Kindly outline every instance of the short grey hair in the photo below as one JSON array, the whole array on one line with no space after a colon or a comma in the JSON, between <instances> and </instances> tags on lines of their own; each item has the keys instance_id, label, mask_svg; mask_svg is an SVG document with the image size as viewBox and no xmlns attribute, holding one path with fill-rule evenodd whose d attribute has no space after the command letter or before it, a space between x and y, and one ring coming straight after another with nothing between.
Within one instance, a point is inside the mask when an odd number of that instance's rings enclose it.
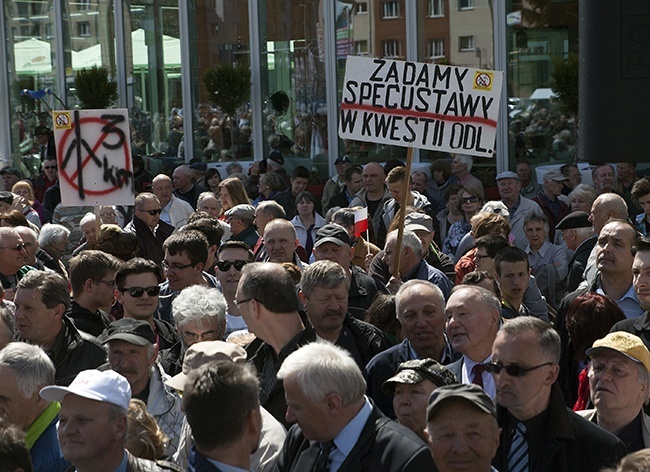
<instances>
[{"instance_id":1,"label":"short grey hair","mask_svg":"<svg viewBox=\"0 0 650 472\"><path fill-rule=\"evenodd\" d=\"M17 387L21 393L25 398L29 398L34 394L36 390L44 386L53 385L55 381L55 368L53 363L41 347L23 342L12 342L0 351L0 366L12 369L16 375L16 381Z\"/></svg>"},{"instance_id":2,"label":"short grey hair","mask_svg":"<svg viewBox=\"0 0 650 472\"><path fill-rule=\"evenodd\" d=\"M596 190L593 186L585 184L579 184L569 193L568 197L569 205L579 198L589 200L593 203L597 196Z\"/></svg>"},{"instance_id":3,"label":"short grey hair","mask_svg":"<svg viewBox=\"0 0 650 472\"><path fill-rule=\"evenodd\" d=\"M560 336L553 328L550 324L538 318L531 316L520 316L505 322L499 332L506 335L516 335L532 331L538 335L538 344L544 354L549 356L552 362L557 364L560 360L561 346Z\"/></svg>"},{"instance_id":4,"label":"short grey hair","mask_svg":"<svg viewBox=\"0 0 650 472\"><path fill-rule=\"evenodd\" d=\"M419 257L422 257L423 251L422 243L420 239L415 232L405 230L403 232L401 248L395 248L399 251L407 247ZM387 234L386 240L393 238L397 239L398 235L397 234L399 230L394 230Z\"/></svg>"},{"instance_id":5,"label":"short grey hair","mask_svg":"<svg viewBox=\"0 0 650 472\"><path fill-rule=\"evenodd\" d=\"M544 229L547 234L549 233L549 221L545 215L539 214L532 212L528 212L525 217L524 222L524 229L528 223L533 222L537 222L542 223Z\"/></svg>"},{"instance_id":6,"label":"short grey hair","mask_svg":"<svg viewBox=\"0 0 650 472\"><path fill-rule=\"evenodd\" d=\"M208 287L200 285L193 285L182 290L178 296L172 301L172 312L175 323L179 328L189 322L201 320L208 318L214 318L220 325L226 318L226 314L227 306L226 301L221 292L215 288Z\"/></svg>"},{"instance_id":7,"label":"short grey hair","mask_svg":"<svg viewBox=\"0 0 650 472\"><path fill-rule=\"evenodd\" d=\"M426 280L414 279L415 280L410 280L400 286L395 296L396 314L398 318L400 311L400 306L403 300L404 296L404 292L415 286L423 286L434 292L434 298L436 298L442 310L444 311L445 305L445 299L442 290L436 285Z\"/></svg>"},{"instance_id":8,"label":"short grey hair","mask_svg":"<svg viewBox=\"0 0 650 472\"><path fill-rule=\"evenodd\" d=\"M643 364L636 363L638 371L638 383L646 387L646 391L644 397L644 405L647 405L650 401L650 373Z\"/></svg>"},{"instance_id":9,"label":"short grey hair","mask_svg":"<svg viewBox=\"0 0 650 472\"><path fill-rule=\"evenodd\" d=\"M463 164L467 166L467 172L470 172L473 165L473 157L465 154L456 154L456 156L455 157L459 159Z\"/></svg>"},{"instance_id":10,"label":"short grey hair","mask_svg":"<svg viewBox=\"0 0 650 472\"><path fill-rule=\"evenodd\" d=\"M366 390L366 382L359 367L348 351L325 341L319 341L306 345L289 355L284 361L277 375L278 379L286 381L295 381L304 395L313 402L322 402L326 396L332 393L339 395L345 407L363 398Z\"/></svg>"},{"instance_id":11,"label":"short grey hair","mask_svg":"<svg viewBox=\"0 0 650 472\"><path fill-rule=\"evenodd\" d=\"M349 280L345 271L338 263L327 260L321 260L312 264L303 271L301 282L301 290L306 298L310 299L314 289L318 288L333 289L338 287L344 283L347 289L349 286Z\"/></svg>"},{"instance_id":12,"label":"short grey hair","mask_svg":"<svg viewBox=\"0 0 650 472\"><path fill-rule=\"evenodd\" d=\"M79 222L79 226L82 226L87 223L96 221L96 216L95 214L91 212L87 212Z\"/></svg>"},{"instance_id":13,"label":"short grey hair","mask_svg":"<svg viewBox=\"0 0 650 472\"><path fill-rule=\"evenodd\" d=\"M494 213L503 216L504 218L508 219L510 215L507 206L501 201L490 200L492 201L487 201L479 211L478 213Z\"/></svg>"},{"instance_id":14,"label":"short grey hair","mask_svg":"<svg viewBox=\"0 0 650 472\"><path fill-rule=\"evenodd\" d=\"M62 243L63 239L70 236L70 230L63 225L57 224L46 223L42 227L39 234L38 241L40 247L50 247L56 244Z\"/></svg>"},{"instance_id":15,"label":"short grey hair","mask_svg":"<svg viewBox=\"0 0 650 472\"><path fill-rule=\"evenodd\" d=\"M38 290L41 296L42 303L49 309L53 308L60 304L64 304L66 313L71 304L70 293L68 289L68 282L59 274L51 271L31 270L18 282L17 289L29 289Z\"/></svg>"},{"instance_id":16,"label":"short grey hair","mask_svg":"<svg viewBox=\"0 0 650 472\"><path fill-rule=\"evenodd\" d=\"M456 285L452 290L452 294L457 292L461 290L469 290L473 292L473 297L472 299L485 305L501 313L501 303L497 297L493 293L486 289L480 286L476 285Z\"/></svg>"},{"instance_id":17,"label":"short grey hair","mask_svg":"<svg viewBox=\"0 0 650 472\"><path fill-rule=\"evenodd\" d=\"M12 227L0 227L0 241L4 240L6 237L11 236L19 236L18 232Z\"/></svg>"}]
</instances>

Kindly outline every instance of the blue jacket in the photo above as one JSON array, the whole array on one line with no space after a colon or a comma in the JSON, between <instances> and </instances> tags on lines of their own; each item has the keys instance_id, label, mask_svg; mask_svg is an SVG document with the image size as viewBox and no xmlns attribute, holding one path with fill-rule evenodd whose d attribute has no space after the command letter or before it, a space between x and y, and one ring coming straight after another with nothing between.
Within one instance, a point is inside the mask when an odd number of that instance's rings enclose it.
<instances>
[{"instance_id":1,"label":"blue jacket","mask_svg":"<svg viewBox=\"0 0 650 472\"><path fill-rule=\"evenodd\" d=\"M51 423L39 437L30 451L32 461L35 472L64 472L71 464L64 459L60 448L57 436L57 430L56 426L58 421L58 416L53 419Z\"/></svg>"},{"instance_id":2,"label":"blue jacket","mask_svg":"<svg viewBox=\"0 0 650 472\"><path fill-rule=\"evenodd\" d=\"M200 453L193 446L188 460L188 472L218 472L221 470L211 463Z\"/></svg>"}]
</instances>

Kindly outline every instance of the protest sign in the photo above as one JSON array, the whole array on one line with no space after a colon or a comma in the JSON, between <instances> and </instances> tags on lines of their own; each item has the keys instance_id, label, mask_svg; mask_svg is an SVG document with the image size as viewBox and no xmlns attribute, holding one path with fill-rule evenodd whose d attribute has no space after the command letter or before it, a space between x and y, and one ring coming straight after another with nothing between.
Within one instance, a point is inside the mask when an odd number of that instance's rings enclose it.
<instances>
[{"instance_id":1,"label":"protest sign","mask_svg":"<svg viewBox=\"0 0 650 472\"><path fill-rule=\"evenodd\" d=\"M134 201L129 122L127 109L112 109L110 110L70 110L52 111L53 117L62 206L107 205L133 205Z\"/></svg>"},{"instance_id":2,"label":"protest sign","mask_svg":"<svg viewBox=\"0 0 650 472\"><path fill-rule=\"evenodd\" d=\"M348 56L342 96L339 125L339 137L347 139L489 157L493 156L494 152L497 120L503 76L503 72L470 68L362 57Z\"/></svg>"}]
</instances>

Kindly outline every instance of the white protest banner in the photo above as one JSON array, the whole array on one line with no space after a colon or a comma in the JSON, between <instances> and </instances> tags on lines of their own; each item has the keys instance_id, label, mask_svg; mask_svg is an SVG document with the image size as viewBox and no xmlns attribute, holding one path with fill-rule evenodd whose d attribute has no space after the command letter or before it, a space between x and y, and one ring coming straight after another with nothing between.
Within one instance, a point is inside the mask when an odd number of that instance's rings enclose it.
<instances>
[{"instance_id":1,"label":"white protest banner","mask_svg":"<svg viewBox=\"0 0 650 472\"><path fill-rule=\"evenodd\" d=\"M52 111L53 117L62 206L105 205L133 205L134 201L130 137L128 109L111 109L109 110L68 110Z\"/></svg>"},{"instance_id":2,"label":"white protest banner","mask_svg":"<svg viewBox=\"0 0 650 472\"><path fill-rule=\"evenodd\" d=\"M491 157L494 153L497 120L503 77L503 72L470 68L362 57L348 56L347 60L340 115L339 137L347 139Z\"/></svg>"}]
</instances>

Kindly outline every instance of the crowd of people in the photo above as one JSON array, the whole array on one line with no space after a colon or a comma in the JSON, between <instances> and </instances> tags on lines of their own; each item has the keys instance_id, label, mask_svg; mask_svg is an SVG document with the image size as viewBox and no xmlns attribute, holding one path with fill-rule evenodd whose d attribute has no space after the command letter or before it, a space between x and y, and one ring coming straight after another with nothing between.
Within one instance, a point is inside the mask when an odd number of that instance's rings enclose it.
<instances>
[{"instance_id":1,"label":"crowd of people","mask_svg":"<svg viewBox=\"0 0 650 472\"><path fill-rule=\"evenodd\" d=\"M239 164L229 165L227 176L201 162L180 165L170 174L152 175L135 162L135 206L66 207L61 204L55 157L45 155L40 175L25 180L16 168L1 169L5 189L0 192L0 462L13 471L140 471L163 470L220 471L442 471L471 470L476 472L643 470L650 459L650 417L646 414L650 385L650 179L637 177L634 164L596 165L592 171L593 185L582 184L579 168L573 163L544 173L540 185L526 160L496 176L496 189L487 189L472 173L472 156L457 155L408 174L400 161L354 165L346 155L335 160L336 173L319 193L310 191L308 169L299 166L287 173L281 153L274 153L244 174ZM367 209L368 230L357 231L359 208Z\"/></svg>"}]
</instances>

